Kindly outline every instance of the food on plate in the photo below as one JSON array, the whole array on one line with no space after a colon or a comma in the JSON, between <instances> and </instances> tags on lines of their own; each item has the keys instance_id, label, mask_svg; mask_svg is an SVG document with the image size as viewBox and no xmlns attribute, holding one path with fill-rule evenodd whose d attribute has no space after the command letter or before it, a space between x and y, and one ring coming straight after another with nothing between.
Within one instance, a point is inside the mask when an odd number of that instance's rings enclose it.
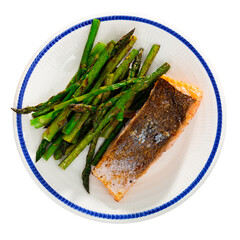
<instances>
[{"instance_id":1,"label":"food on plate","mask_svg":"<svg viewBox=\"0 0 240 240\"><path fill-rule=\"evenodd\" d=\"M196 112L202 97L202 93L198 88L188 84L168 78L165 76L156 81L155 85L148 99L144 105L126 127L102 158L93 170L93 175L97 177L106 186L117 201L120 201L129 188L146 172L154 161L165 151L170 147L192 118Z\"/></svg>"},{"instance_id":2,"label":"food on plate","mask_svg":"<svg viewBox=\"0 0 240 240\"><path fill-rule=\"evenodd\" d=\"M195 87L170 79L164 75L171 68L167 61L150 74L148 72L160 48L160 44L153 44L149 52L144 56L144 48L134 49L133 47L137 40L133 29L117 41L110 39L108 43L98 42L94 44L100 24L99 19L93 19L77 72L73 76L62 91L51 97L45 102L32 106L20 109L12 108L17 114L25 114L32 113L31 125L37 129L44 128L45 130L42 136L42 140L36 152L36 163L42 158L47 161L53 156L56 160L60 160L59 166L64 170L74 161L85 148L89 145L85 166L82 172L83 187L89 192L89 179L93 166L95 166L94 173L109 189L114 195L116 200L120 200L129 186L133 184L138 177L143 174L160 153L169 145L170 140L177 136L183 127L194 114L201 97ZM119 174L119 181L132 181L125 184L121 183L118 190L112 188L107 180L110 176L100 177L110 173L106 167L106 159L111 159L108 154L116 148L118 143L123 144L122 135L129 133L129 128L135 124L144 128L145 121L140 122L139 118L143 113L150 114L152 110L149 104L154 103L154 99L164 95L157 91L163 89L165 85L169 98L183 101L185 111L174 113L177 120L185 119L177 125L179 127L166 130L158 126L171 119L169 115L167 121L155 103L155 113L158 117L155 131L159 130L157 146L149 146L151 158L145 161L141 168L141 173L127 176L125 171L121 177ZM116 154L116 159L112 159L112 169L117 168L116 161L121 158ZM169 105L169 112L176 110L174 104L181 104L177 101ZM105 139L100 148L96 149L100 136ZM137 152L138 147L134 144L134 150L136 154L136 162L142 152ZM117 137L126 124L127 126L119 138ZM129 173L136 173L134 167ZM164 142L169 144L160 145ZM111 179L112 183L117 180ZM125 166L129 168L131 164ZM166 137L165 141L161 139Z\"/></svg>"}]
</instances>

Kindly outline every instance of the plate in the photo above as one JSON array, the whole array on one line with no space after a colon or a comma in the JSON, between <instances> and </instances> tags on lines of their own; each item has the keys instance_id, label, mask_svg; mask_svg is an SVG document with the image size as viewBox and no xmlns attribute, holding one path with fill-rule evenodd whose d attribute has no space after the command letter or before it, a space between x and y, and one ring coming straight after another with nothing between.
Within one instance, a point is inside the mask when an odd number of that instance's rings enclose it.
<instances>
[{"instance_id":1,"label":"plate","mask_svg":"<svg viewBox=\"0 0 240 240\"><path fill-rule=\"evenodd\" d=\"M101 182L94 177L90 176L90 184L91 194L86 193L81 183L81 172L85 164L86 150L64 171L58 166L59 162L52 158L47 161L42 160L35 164L35 153L41 140L43 129L34 129L30 124L31 115L14 114L14 126L16 141L21 157L26 168L39 187L52 199L60 205L77 214L92 219L111 222L131 222L143 220L163 214L186 200L201 184L209 174L214 165L219 154L223 139L225 126L222 95L215 78L206 62L197 50L184 38L173 30L162 24L144 18L129 16L107 16L99 18L101 22L96 41L107 42L111 40L117 41L120 37L133 28L138 39L134 48L144 47L144 58L150 49L152 44L156 43L161 45L160 50L150 69L151 73L166 60L171 66L171 70L166 74L170 77L196 85L202 89L204 96L198 112L171 149L167 151L129 191L120 202L115 202ZM52 37L32 58L24 72L17 88L14 106L20 108L42 102L63 89L77 70L92 20L88 20L71 26Z\"/></svg>"}]
</instances>

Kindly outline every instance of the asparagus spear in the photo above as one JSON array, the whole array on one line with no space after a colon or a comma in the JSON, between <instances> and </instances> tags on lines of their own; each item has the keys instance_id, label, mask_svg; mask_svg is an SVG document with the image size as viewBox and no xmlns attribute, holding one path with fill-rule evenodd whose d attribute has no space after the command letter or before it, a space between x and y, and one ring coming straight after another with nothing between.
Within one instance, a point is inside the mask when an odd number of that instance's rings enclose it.
<instances>
[{"instance_id":1,"label":"asparagus spear","mask_svg":"<svg viewBox=\"0 0 240 240\"><path fill-rule=\"evenodd\" d=\"M60 111L60 112L56 118L52 123L45 131L43 134L43 138L49 141L53 140L52 139L59 130L64 125L67 120L67 118L71 112L71 109L67 108L62 111Z\"/></svg>"},{"instance_id":2,"label":"asparagus spear","mask_svg":"<svg viewBox=\"0 0 240 240\"><path fill-rule=\"evenodd\" d=\"M84 124L81 130L82 131L79 131L75 137L70 144L68 148L66 149L65 154L65 155L69 155L72 151L77 145L86 135L87 133L91 131L92 127L92 123L91 120L93 119L89 118L88 118ZM90 122L90 124L86 124L89 122Z\"/></svg>"},{"instance_id":3,"label":"asparagus spear","mask_svg":"<svg viewBox=\"0 0 240 240\"><path fill-rule=\"evenodd\" d=\"M120 98L121 96L122 98L122 94L123 96L125 92L121 91L123 92L121 92L118 94L109 99L105 102L104 102L101 104L99 106L97 110L97 112L101 111L113 106Z\"/></svg>"},{"instance_id":4,"label":"asparagus spear","mask_svg":"<svg viewBox=\"0 0 240 240\"><path fill-rule=\"evenodd\" d=\"M154 44L150 50L150 51L145 60L140 71L138 76L145 76L150 67L160 48L160 45Z\"/></svg>"},{"instance_id":5,"label":"asparagus spear","mask_svg":"<svg viewBox=\"0 0 240 240\"><path fill-rule=\"evenodd\" d=\"M74 88L74 86L70 86L70 87L65 89L65 90L58 93L57 95L53 96L50 98L45 102L39 104L35 106L31 106L21 109L12 108L12 110L16 112L16 113L23 114L27 114L33 112L34 112L42 110L47 107L50 106L56 102L63 99L67 94L69 92Z\"/></svg>"},{"instance_id":6,"label":"asparagus spear","mask_svg":"<svg viewBox=\"0 0 240 240\"><path fill-rule=\"evenodd\" d=\"M87 75L87 76L83 81L80 86L80 88L75 91L74 95L77 95L76 91L80 92L84 92L86 89L87 85L92 83L97 76L99 72L109 58L114 46L112 43L109 43L106 49L101 55L97 61ZM65 123L67 119L72 110L67 108L62 111L48 128L43 134L43 138L47 139L48 141L52 141L51 140L56 133Z\"/></svg>"},{"instance_id":7,"label":"asparagus spear","mask_svg":"<svg viewBox=\"0 0 240 240\"><path fill-rule=\"evenodd\" d=\"M97 96L94 101L93 104L96 104L98 102L107 102L105 101L109 98L110 92L110 91L103 93ZM95 128L101 119L103 115L104 116L105 112L104 114L102 114L104 109L102 109L101 113L99 110L100 110L99 108L100 106L97 107L98 111L94 116L93 121L93 127ZM109 85L113 84L114 78L114 74L108 74L108 75L105 81L105 86L111 86ZM96 141L94 138L92 142ZM100 136L96 137L99 138L99 137Z\"/></svg>"},{"instance_id":8,"label":"asparagus spear","mask_svg":"<svg viewBox=\"0 0 240 240\"><path fill-rule=\"evenodd\" d=\"M113 83L114 79L114 74L112 73L110 74L108 74L104 82L104 85L107 86L112 85L114 82ZM109 97L111 92L109 91L104 93L103 93L101 97L101 102L106 102Z\"/></svg>"},{"instance_id":9,"label":"asparagus spear","mask_svg":"<svg viewBox=\"0 0 240 240\"><path fill-rule=\"evenodd\" d=\"M98 89L89 93L82 95L78 97L73 98L67 101L61 103L55 106L54 105L54 110L60 110L64 108L65 108L71 104L78 103L90 98L94 97L95 96L105 92L110 91L116 90L122 87L135 83L142 81L143 78L135 78L122 82L113 84L109 86L105 86L101 87Z\"/></svg>"},{"instance_id":10,"label":"asparagus spear","mask_svg":"<svg viewBox=\"0 0 240 240\"><path fill-rule=\"evenodd\" d=\"M113 82L113 83L117 82L117 81L126 70L128 70L128 68L130 64L135 58L138 54L138 50L134 49L128 54L128 55L125 59L116 70L114 73Z\"/></svg>"},{"instance_id":11,"label":"asparagus spear","mask_svg":"<svg viewBox=\"0 0 240 240\"><path fill-rule=\"evenodd\" d=\"M63 136L63 139L68 142L70 143L74 142L73 141L76 137L78 133L87 119L90 117L90 113L86 113L88 112L85 113L81 115L78 115L79 117L80 118L75 121L76 117L76 113L73 117L74 117L74 121L71 121L72 119L70 120L71 122L73 124L69 125L71 124L66 125L66 129L63 130L65 130L64 133L68 133L68 134Z\"/></svg>"},{"instance_id":12,"label":"asparagus spear","mask_svg":"<svg viewBox=\"0 0 240 240\"><path fill-rule=\"evenodd\" d=\"M61 148L59 148L58 150L57 148L57 152L56 150L54 154L54 159L57 160L61 159L64 155L63 154Z\"/></svg>"},{"instance_id":13,"label":"asparagus spear","mask_svg":"<svg viewBox=\"0 0 240 240\"><path fill-rule=\"evenodd\" d=\"M53 120L51 119L55 119L61 111L62 110L58 110L56 111L52 111L46 114L30 120L30 124L36 128L37 129L46 125L50 122Z\"/></svg>"},{"instance_id":14,"label":"asparagus spear","mask_svg":"<svg viewBox=\"0 0 240 240\"><path fill-rule=\"evenodd\" d=\"M98 59L105 48L107 46L104 43L98 42L93 48L90 55L89 54L88 63L88 67L87 67L88 69L92 67Z\"/></svg>"},{"instance_id":15,"label":"asparagus spear","mask_svg":"<svg viewBox=\"0 0 240 240\"><path fill-rule=\"evenodd\" d=\"M42 127L45 129L46 129L50 126L54 119L53 119L48 122L50 123L48 123Z\"/></svg>"},{"instance_id":16,"label":"asparagus spear","mask_svg":"<svg viewBox=\"0 0 240 240\"><path fill-rule=\"evenodd\" d=\"M87 111L87 112L91 112L96 111L97 107L96 106L88 105L81 103L77 104L71 104L70 103L69 108L75 112L83 113Z\"/></svg>"},{"instance_id":17,"label":"asparagus spear","mask_svg":"<svg viewBox=\"0 0 240 240\"><path fill-rule=\"evenodd\" d=\"M78 144L76 143L79 141L80 137L78 136L82 135L82 131L79 131L71 142L71 143L69 141L69 144ZM88 129L88 131L91 130L91 129L92 128Z\"/></svg>"},{"instance_id":18,"label":"asparagus spear","mask_svg":"<svg viewBox=\"0 0 240 240\"><path fill-rule=\"evenodd\" d=\"M55 141L53 141L47 150L43 155L43 158L47 161L54 153L59 147L61 144L63 140L62 137L62 133L61 135L57 137Z\"/></svg>"},{"instance_id":19,"label":"asparagus spear","mask_svg":"<svg viewBox=\"0 0 240 240\"><path fill-rule=\"evenodd\" d=\"M50 112L53 110L54 105L56 105L62 102L58 100L59 101L57 101L51 105L41 110L35 111L37 112L32 113L32 117L35 118L41 116Z\"/></svg>"},{"instance_id":20,"label":"asparagus spear","mask_svg":"<svg viewBox=\"0 0 240 240\"><path fill-rule=\"evenodd\" d=\"M80 64L80 69L81 67L83 74L85 70L86 71L87 66L88 62L88 59L93 46L94 41L96 37L100 23L100 20L96 19L93 19L89 35L86 43Z\"/></svg>"},{"instance_id":21,"label":"asparagus spear","mask_svg":"<svg viewBox=\"0 0 240 240\"><path fill-rule=\"evenodd\" d=\"M85 167L82 173L82 177L83 185L85 189L88 193L90 193L89 188L89 178L91 171L91 164L86 163Z\"/></svg>"},{"instance_id":22,"label":"asparagus spear","mask_svg":"<svg viewBox=\"0 0 240 240\"><path fill-rule=\"evenodd\" d=\"M56 102L47 107L42 110L40 110L32 114L33 117L36 117L41 116L50 111L54 109L53 108L55 105L60 104ZM78 83L77 83L73 85L72 84L71 89L64 98L63 101L63 102L66 101L71 98L73 94L76 90L78 87Z\"/></svg>"},{"instance_id":23,"label":"asparagus spear","mask_svg":"<svg viewBox=\"0 0 240 240\"><path fill-rule=\"evenodd\" d=\"M109 138L111 134L119 123L120 121L115 118L111 120L105 127L102 131L101 133L101 137L106 138L104 139L108 139Z\"/></svg>"},{"instance_id":24,"label":"asparagus spear","mask_svg":"<svg viewBox=\"0 0 240 240\"><path fill-rule=\"evenodd\" d=\"M26 114L30 113L37 110L35 109L39 106L37 105L35 106L30 106L22 109L12 108L11 109L15 112L19 114Z\"/></svg>"},{"instance_id":25,"label":"asparagus spear","mask_svg":"<svg viewBox=\"0 0 240 240\"><path fill-rule=\"evenodd\" d=\"M135 59L129 72L128 80L129 79L133 78L139 75L138 74L140 68L141 62L143 51L142 47L141 49L140 47L139 52Z\"/></svg>"},{"instance_id":26,"label":"asparagus spear","mask_svg":"<svg viewBox=\"0 0 240 240\"><path fill-rule=\"evenodd\" d=\"M141 47L139 50L139 52L135 59L129 72L128 80L129 79L136 77L138 74L141 62L141 61L143 50ZM124 109L120 109L122 110L118 113L117 118L115 125L117 124L117 120L119 121L123 121L124 117L124 113L125 113ZM108 128L104 131L104 134L106 130L107 133L106 133L109 137L109 135L114 128L112 127L114 126L110 126L111 122L105 127ZM128 88L126 87L122 90L126 90ZM130 106L130 102L127 107L126 105L125 108Z\"/></svg>"},{"instance_id":27,"label":"asparagus spear","mask_svg":"<svg viewBox=\"0 0 240 240\"><path fill-rule=\"evenodd\" d=\"M60 151L61 150L63 155L64 155L66 150L69 145L69 143L65 141L63 141L60 147Z\"/></svg>"},{"instance_id":28,"label":"asparagus spear","mask_svg":"<svg viewBox=\"0 0 240 240\"><path fill-rule=\"evenodd\" d=\"M62 131L64 134L69 135L74 127L75 127L80 119L81 119L82 115L81 113L75 113L67 123L64 127ZM62 137L67 141L68 140L64 138L67 136Z\"/></svg>"},{"instance_id":29,"label":"asparagus spear","mask_svg":"<svg viewBox=\"0 0 240 240\"><path fill-rule=\"evenodd\" d=\"M73 77L68 85L69 86L70 86L79 80L81 76L85 73L87 68L89 55L92 49L93 44L97 34L100 23L101 22L97 19L93 19L90 31L88 37L82 56L79 68L75 77Z\"/></svg>"},{"instance_id":30,"label":"asparagus spear","mask_svg":"<svg viewBox=\"0 0 240 240\"><path fill-rule=\"evenodd\" d=\"M49 123L52 123L54 119L58 116L61 111L52 111L48 113L40 116L34 119L30 120L31 125L35 127L35 128L39 128L48 125ZM70 90L67 94L63 100L64 101L69 100L72 95L78 85L79 84L77 84L69 87ZM51 124L49 125L50 126Z\"/></svg>"},{"instance_id":31,"label":"asparagus spear","mask_svg":"<svg viewBox=\"0 0 240 240\"><path fill-rule=\"evenodd\" d=\"M78 132L72 140L71 143L74 144L75 144L87 134L87 132L91 130L93 125L92 123L93 121L92 122L92 117L89 117L84 123L81 129L82 130ZM64 137L67 135L64 135L63 138L65 141Z\"/></svg>"},{"instance_id":32,"label":"asparagus spear","mask_svg":"<svg viewBox=\"0 0 240 240\"><path fill-rule=\"evenodd\" d=\"M66 150L65 153L65 155L69 155L72 151L77 145L77 144L92 128L92 122L91 118L88 118L86 122L84 124L81 130L82 131L79 131L78 135L76 135L72 142L72 144L69 144L69 145Z\"/></svg>"},{"instance_id":33,"label":"asparagus spear","mask_svg":"<svg viewBox=\"0 0 240 240\"><path fill-rule=\"evenodd\" d=\"M125 46L133 34L135 30L135 28L133 29L121 38L115 45L115 47L112 53L112 57L113 56L119 52L122 48L123 47Z\"/></svg>"},{"instance_id":34,"label":"asparagus spear","mask_svg":"<svg viewBox=\"0 0 240 240\"><path fill-rule=\"evenodd\" d=\"M91 164L95 151L95 150L98 140L100 134L97 134L93 139L90 144L89 150L87 155L85 168L84 169L82 173L83 186L89 194L89 177L91 169Z\"/></svg>"},{"instance_id":35,"label":"asparagus spear","mask_svg":"<svg viewBox=\"0 0 240 240\"><path fill-rule=\"evenodd\" d=\"M73 144L70 144L68 148L66 149L65 154L67 156L70 154L77 145L77 143Z\"/></svg>"},{"instance_id":36,"label":"asparagus spear","mask_svg":"<svg viewBox=\"0 0 240 240\"><path fill-rule=\"evenodd\" d=\"M116 119L119 121L123 121L124 117L125 106L122 110L121 108L118 114L117 113Z\"/></svg>"},{"instance_id":37,"label":"asparagus spear","mask_svg":"<svg viewBox=\"0 0 240 240\"><path fill-rule=\"evenodd\" d=\"M167 63L165 63L154 72L150 75L146 77L143 81L135 83L131 88L127 90L123 96L119 99L115 106L111 108L111 110L107 113L99 124L96 130L93 132L90 131L78 144L73 150L59 165L61 168L66 169L71 163L83 150L92 140L95 136L99 134L103 128L107 125L114 116L116 116L119 111L124 108L124 107L132 98L138 91L141 91L145 89L156 80L156 78L167 72L171 66Z\"/></svg>"},{"instance_id":38,"label":"asparagus spear","mask_svg":"<svg viewBox=\"0 0 240 240\"><path fill-rule=\"evenodd\" d=\"M36 153L36 162L40 160L42 156L45 152L49 143L47 140L43 139L42 140L40 144Z\"/></svg>"},{"instance_id":39,"label":"asparagus spear","mask_svg":"<svg viewBox=\"0 0 240 240\"><path fill-rule=\"evenodd\" d=\"M121 75L119 78L119 80L120 82L126 80L129 74L130 68L129 70L129 66ZM130 67L130 64L129 65Z\"/></svg>"},{"instance_id":40,"label":"asparagus spear","mask_svg":"<svg viewBox=\"0 0 240 240\"><path fill-rule=\"evenodd\" d=\"M37 111L32 114L33 118L35 118L43 115L51 111L55 105L59 104L60 99L56 101L51 103L52 104L47 104L49 105ZM69 88L67 92L67 93L62 101L65 101L71 98L71 97L76 90L78 86L78 84L77 83L73 85L69 87Z\"/></svg>"}]
</instances>

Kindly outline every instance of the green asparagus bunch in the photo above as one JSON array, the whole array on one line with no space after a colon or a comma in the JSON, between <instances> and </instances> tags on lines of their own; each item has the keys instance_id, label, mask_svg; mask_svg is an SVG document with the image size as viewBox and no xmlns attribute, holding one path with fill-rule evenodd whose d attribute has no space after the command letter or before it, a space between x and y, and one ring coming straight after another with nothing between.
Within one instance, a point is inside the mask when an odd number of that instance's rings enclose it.
<instances>
[{"instance_id":1,"label":"green asparagus bunch","mask_svg":"<svg viewBox=\"0 0 240 240\"><path fill-rule=\"evenodd\" d=\"M42 127L46 129L42 136L42 140L36 152L36 162L42 158L48 161L52 155L57 160L61 160L59 165L62 169L66 169L89 144L85 167L82 173L82 179L84 188L89 192L89 178L92 166L96 166L111 144L121 131L128 120L134 117L136 113L145 103L155 82L161 75L166 73L170 67L167 62L150 75L146 75L151 65L159 50L160 45L154 44L142 64L143 49L132 49L137 39L133 34L135 29L133 29L116 42L113 40L106 44L99 42L94 45L95 40L100 24L99 19L93 19L89 34L84 49L80 62L78 70L71 79L64 90L51 97L45 102L32 106L21 109L12 108L12 110L19 114L25 114L32 113L31 125L37 129ZM97 151L96 148L100 136L105 138L105 140Z\"/></svg>"}]
</instances>

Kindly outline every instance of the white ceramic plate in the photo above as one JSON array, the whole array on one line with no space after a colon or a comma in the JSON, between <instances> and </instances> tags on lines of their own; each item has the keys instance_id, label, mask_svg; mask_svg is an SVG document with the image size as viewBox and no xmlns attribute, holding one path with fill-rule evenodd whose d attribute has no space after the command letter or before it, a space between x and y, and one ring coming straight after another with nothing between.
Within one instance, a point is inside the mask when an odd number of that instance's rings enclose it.
<instances>
[{"instance_id":1,"label":"white ceramic plate","mask_svg":"<svg viewBox=\"0 0 240 240\"><path fill-rule=\"evenodd\" d=\"M222 113L222 98L216 81L206 62L192 45L177 33L163 25L143 18L124 16L100 17L101 23L96 41L107 42L112 39L116 41L132 28L136 28L135 33L138 39L135 48L144 47L144 58L153 44L157 43L162 46L151 68L150 73L166 61L171 64L171 70L166 74L170 77L196 85L203 90L204 98L196 115L171 149L167 151L129 191L120 202L115 202L102 183L91 175L90 182L91 195L87 194L82 185L81 178L81 173L85 163L86 150L64 171L58 166L59 162L52 158L48 161L42 160L35 164L35 153L41 140L42 129L37 130L30 126L31 115L14 115L14 126L17 145L21 156L28 171L41 189L59 204L82 216L98 220L114 222L122 222L143 220L163 213L176 206L192 194L199 186L209 173L213 166L219 153L223 138L224 123ZM82 51L90 28L91 20L84 22L78 23L55 36L46 44L40 50L32 59L24 72L17 89L15 101L15 107L19 108L38 103L44 101L64 88L77 69L79 64Z\"/></svg>"}]
</instances>

